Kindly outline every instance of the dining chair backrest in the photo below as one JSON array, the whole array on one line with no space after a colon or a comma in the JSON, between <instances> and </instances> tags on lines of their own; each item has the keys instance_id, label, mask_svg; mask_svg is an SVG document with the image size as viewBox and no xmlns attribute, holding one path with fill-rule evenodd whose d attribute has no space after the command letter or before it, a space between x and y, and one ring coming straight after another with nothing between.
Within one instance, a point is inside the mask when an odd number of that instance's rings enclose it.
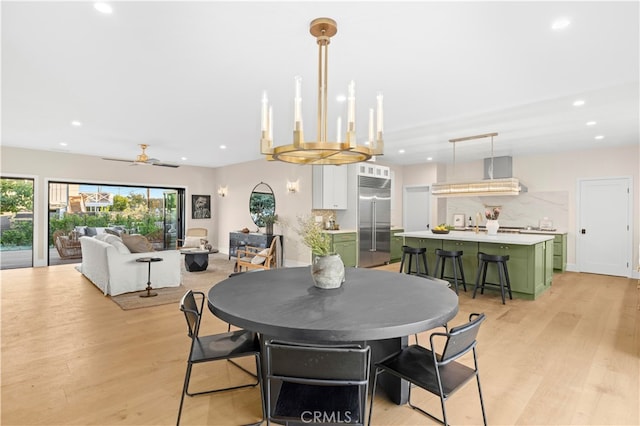
<instances>
[{"instance_id":1,"label":"dining chair backrest","mask_svg":"<svg viewBox=\"0 0 640 426\"><path fill-rule=\"evenodd\" d=\"M478 335L480 325L485 319L485 314L473 314L471 320L466 324L452 328L448 333L433 333L436 334L445 335L447 338L439 363L444 364L456 359L463 355L475 347L477 335Z\"/></svg>"},{"instance_id":2,"label":"dining chair backrest","mask_svg":"<svg viewBox=\"0 0 640 426\"><path fill-rule=\"evenodd\" d=\"M362 348L358 346L308 346L291 343L274 341L266 343L267 357L269 361L267 374L274 378L285 379L302 383L322 383L329 382L339 384L360 384L367 383L369 379L369 369L370 351L369 347Z\"/></svg>"},{"instance_id":3,"label":"dining chair backrest","mask_svg":"<svg viewBox=\"0 0 640 426\"><path fill-rule=\"evenodd\" d=\"M200 292L195 292L192 290L188 290L183 296L180 303L180 310L184 313L188 328L188 336L192 338L197 338L198 335L204 299L204 293ZM202 298L199 307L194 295L196 294Z\"/></svg>"}]
</instances>

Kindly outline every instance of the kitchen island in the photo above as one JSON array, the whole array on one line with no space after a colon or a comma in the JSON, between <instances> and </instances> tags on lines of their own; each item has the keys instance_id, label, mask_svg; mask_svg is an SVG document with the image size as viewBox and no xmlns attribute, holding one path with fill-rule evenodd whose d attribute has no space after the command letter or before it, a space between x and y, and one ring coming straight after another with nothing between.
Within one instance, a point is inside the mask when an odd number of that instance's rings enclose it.
<instances>
[{"instance_id":1,"label":"kitchen island","mask_svg":"<svg viewBox=\"0 0 640 426\"><path fill-rule=\"evenodd\" d=\"M551 285L553 273L553 245L554 236L543 234L522 234L500 233L496 235L488 235L484 232L476 233L472 231L452 231L447 234L435 234L430 231L415 231L395 234L404 238L404 244L413 247L425 247L427 251L427 257L430 275L434 273L436 259L435 254L435 249L454 250L463 250L463 264L468 290L472 290L478 268L477 253L482 252L487 254L502 255L509 255L508 267L513 295L515 297L533 300L545 291ZM489 268L487 275L487 281L497 283L498 277L495 268ZM449 270L445 270L445 275L453 275L448 263Z\"/></svg>"}]
</instances>

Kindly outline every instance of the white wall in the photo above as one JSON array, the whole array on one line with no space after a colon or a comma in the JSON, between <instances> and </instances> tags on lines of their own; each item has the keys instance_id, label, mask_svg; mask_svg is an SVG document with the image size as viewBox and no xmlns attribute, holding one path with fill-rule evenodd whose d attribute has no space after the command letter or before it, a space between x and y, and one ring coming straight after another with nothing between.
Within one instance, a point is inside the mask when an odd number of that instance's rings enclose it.
<instances>
[{"instance_id":1,"label":"white wall","mask_svg":"<svg viewBox=\"0 0 640 426\"><path fill-rule=\"evenodd\" d=\"M309 249L301 243L296 231L297 227L297 217L311 213L312 199L312 178L311 167L263 160L258 160L215 169L216 180L219 184L228 188L228 195L223 198L217 197L218 234L217 245L221 252L228 253L229 241L228 236L230 231L238 231L246 227L254 233L257 229L249 214L249 200L251 192L255 186L261 182L268 184L274 191L276 202L276 213L278 217L278 223L274 227L274 233L283 235L283 247L286 266L308 265L312 257ZM299 181L299 193L288 193L286 187L287 180Z\"/></svg>"}]
</instances>

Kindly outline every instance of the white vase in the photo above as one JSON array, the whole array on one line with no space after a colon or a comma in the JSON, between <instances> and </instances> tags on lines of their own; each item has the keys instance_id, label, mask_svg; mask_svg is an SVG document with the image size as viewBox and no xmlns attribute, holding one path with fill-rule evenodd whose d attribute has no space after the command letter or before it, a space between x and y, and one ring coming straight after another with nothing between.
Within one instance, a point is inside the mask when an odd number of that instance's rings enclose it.
<instances>
[{"instance_id":1,"label":"white vase","mask_svg":"<svg viewBox=\"0 0 640 426\"><path fill-rule=\"evenodd\" d=\"M311 266L311 271L313 280L316 287L323 289L330 289L339 288L345 279L345 272L343 262L339 254L333 254L335 255L319 256L314 256L313 262Z\"/></svg>"},{"instance_id":2,"label":"white vase","mask_svg":"<svg viewBox=\"0 0 640 426\"><path fill-rule=\"evenodd\" d=\"M497 220L488 220L486 226L488 236L489 235L497 235L499 227L499 224Z\"/></svg>"}]
</instances>

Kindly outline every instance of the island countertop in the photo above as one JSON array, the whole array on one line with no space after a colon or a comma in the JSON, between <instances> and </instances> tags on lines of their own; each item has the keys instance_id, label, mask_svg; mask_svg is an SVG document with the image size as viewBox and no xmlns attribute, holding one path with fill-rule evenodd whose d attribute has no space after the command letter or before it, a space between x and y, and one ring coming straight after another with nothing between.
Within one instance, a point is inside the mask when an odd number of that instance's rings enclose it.
<instances>
[{"instance_id":1,"label":"island countertop","mask_svg":"<svg viewBox=\"0 0 640 426\"><path fill-rule=\"evenodd\" d=\"M498 235L488 235L484 232L476 233L472 231L451 231L447 234L435 234L430 231L416 231L397 233L394 235L413 238L424 238L444 240L465 241L475 242L496 243L523 245L533 245L554 239L554 235L544 234L526 234L504 233L498 233Z\"/></svg>"}]
</instances>

